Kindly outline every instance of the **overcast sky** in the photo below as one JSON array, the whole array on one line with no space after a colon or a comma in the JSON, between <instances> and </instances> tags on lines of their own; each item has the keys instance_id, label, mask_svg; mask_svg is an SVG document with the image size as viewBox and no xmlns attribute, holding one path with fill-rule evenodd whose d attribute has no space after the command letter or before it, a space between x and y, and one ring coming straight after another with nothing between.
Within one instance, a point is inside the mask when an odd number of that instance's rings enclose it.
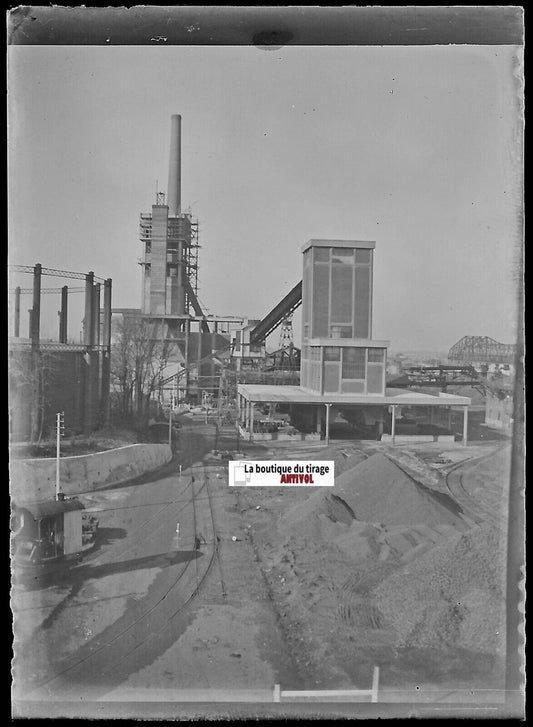
<instances>
[{"instance_id":1,"label":"overcast sky","mask_svg":"<svg viewBox=\"0 0 533 727\"><path fill-rule=\"evenodd\" d=\"M156 179L160 190L166 190L171 113L182 114L182 203L200 220L200 300L211 314L263 317L301 277L301 246L311 237L376 240L374 275L374 337L388 339L393 349L447 349L463 335L487 335L503 342L514 342L518 248L521 240L521 70L514 46L337 47L287 47L271 52L251 47L88 47L22 45L9 47L10 220L10 262L94 273L113 280L113 307L140 307L138 217L155 203ZM65 283L48 277L46 286Z\"/></svg>"}]
</instances>

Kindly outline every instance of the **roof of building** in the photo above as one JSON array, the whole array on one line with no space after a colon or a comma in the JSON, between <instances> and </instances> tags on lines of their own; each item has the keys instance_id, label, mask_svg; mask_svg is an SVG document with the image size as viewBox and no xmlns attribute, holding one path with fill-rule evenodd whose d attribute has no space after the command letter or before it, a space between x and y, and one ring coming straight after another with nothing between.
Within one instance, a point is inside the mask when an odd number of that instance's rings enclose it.
<instances>
[{"instance_id":1,"label":"roof of building","mask_svg":"<svg viewBox=\"0 0 533 727\"><path fill-rule=\"evenodd\" d=\"M20 509L24 509L30 512L33 517L38 520L47 517L70 511L81 510L85 509L84 505L77 499L69 499L65 500L50 500L38 503L21 503L16 506Z\"/></svg>"},{"instance_id":2,"label":"roof of building","mask_svg":"<svg viewBox=\"0 0 533 727\"><path fill-rule=\"evenodd\" d=\"M349 240L327 239L312 239L303 245L302 252L304 252L311 247L329 247L343 248L374 249L377 244L373 241Z\"/></svg>"},{"instance_id":3,"label":"roof of building","mask_svg":"<svg viewBox=\"0 0 533 727\"><path fill-rule=\"evenodd\" d=\"M435 395L409 391L402 389L386 388L385 395L373 394L319 394L309 391L297 386L281 385L239 384L237 391L249 401L260 402L278 402L308 404L340 404L393 405L460 406L467 406L471 405L471 398L439 392Z\"/></svg>"}]
</instances>

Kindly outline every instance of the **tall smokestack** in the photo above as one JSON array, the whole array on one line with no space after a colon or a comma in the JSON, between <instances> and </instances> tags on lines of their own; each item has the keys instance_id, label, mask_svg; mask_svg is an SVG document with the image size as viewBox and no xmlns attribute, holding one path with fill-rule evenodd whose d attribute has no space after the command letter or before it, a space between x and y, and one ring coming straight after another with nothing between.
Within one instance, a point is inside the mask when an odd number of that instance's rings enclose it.
<instances>
[{"instance_id":1,"label":"tall smokestack","mask_svg":"<svg viewBox=\"0 0 533 727\"><path fill-rule=\"evenodd\" d=\"M178 216L181 212L181 116L176 114L171 116L171 133L170 146L169 169L167 196L167 203L169 207L169 216Z\"/></svg>"}]
</instances>

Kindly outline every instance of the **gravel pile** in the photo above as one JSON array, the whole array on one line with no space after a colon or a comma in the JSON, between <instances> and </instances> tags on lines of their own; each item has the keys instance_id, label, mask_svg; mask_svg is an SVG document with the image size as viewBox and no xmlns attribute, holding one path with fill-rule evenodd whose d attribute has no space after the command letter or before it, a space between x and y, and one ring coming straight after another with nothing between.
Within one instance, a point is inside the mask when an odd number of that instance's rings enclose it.
<instances>
[{"instance_id":1,"label":"gravel pile","mask_svg":"<svg viewBox=\"0 0 533 727\"><path fill-rule=\"evenodd\" d=\"M395 629L398 647L446 647L457 646L479 652L501 653L504 647L505 617L504 564L502 555L503 551L500 532L490 526L483 526L459 535L432 549L382 581L374 590L374 597L381 613Z\"/></svg>"},{"instance_id":2,"label":"gravel pile","mask_svg":"<svg viewBox=\"0 0 533 727\"><path fill-rule=\"evenodd\" d=\"M440 494L417 483L398 466L384 455L377 453L336 478L334 490L336 495L344 500L354 513L356 518L361 521L391 525L415 525L421 523L428 526L440 524L460 525L460 519L455 511L444 504Z\"/></svg>"}]
</instances>

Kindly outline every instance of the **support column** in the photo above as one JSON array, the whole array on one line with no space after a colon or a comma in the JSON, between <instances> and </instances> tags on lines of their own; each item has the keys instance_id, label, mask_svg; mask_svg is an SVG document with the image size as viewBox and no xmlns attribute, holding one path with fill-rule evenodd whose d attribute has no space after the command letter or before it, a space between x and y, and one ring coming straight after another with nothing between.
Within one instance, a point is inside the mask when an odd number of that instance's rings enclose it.
<instances>
[{"instance_id":1,"label":"support column","mask_svg":"<svg viewBox=\"0 0 533 727\"><path fill-rule=\"evenodd\" d=\"M94 276L94 272L89 272L85 277L85 305L84 328L84 345L89 346L93 345L93 298Z\"/></svg>"},{"instance_id":2,"label":"support column","mask_svg":"<svg viewBox=\"0 0 533 727\"><path fill-rule=\"evenodd\" d=\"M465 406L463 412L463 446L467 447L467 441L468 419L468 406Z\"/></svg>"},{"instance_id":3,"label":"support column","mask_svg":"<svg viewBox=\"0 0 533 727\"><path fill-rule=\"evenodd\" d=\"M41 281L42 269L40 264L36 264L34 267L33 280L33 304L31 320L31 334L32 346L38 346L40 337L40 313L41 291Z\"/></svg>"},{"instance_id":4,"label":"support column","mask_svg":"<svg viewBox=\"0 0 533 727\"><path fill-rule=\"evenodd\" d=\"M186 370L185 377L184 385L185 393L185 400L188 401L189 397L189 384L190 380L189 376L190 368L189 352L190 340L190 319L186 319L185 324L185 372Z\"/></svg>"},{"instance_id":5,"label":"support column","mask_svg":"<svg viewBox=\"0 0 533 727\"><path fill-rule=\"evenodd\" d=\"M59 335L59 339L60 343L67 344L67 334L68 312L68 286L63 286L61 290L61 309L60 314Z\"/></svg>"},{"instance_id":6,"label":"support column","mask_svg":"<svg viewBox=\"0 0 533 727\"><path fill-rule=\"evenodd\" d=\"M451 407L448 407L448 412L447 427L448 431L451 431L452 427L452 411Z\"/></svg>"},{"instance_id":7,"label":"support column","mask_svg":"<svg viewBox=\"0 0 533 727\"><path fill-rule=\"evenodd\" d=\"M395 443L395 434L396 412L396 405L392 405L392 411L391 432L392 444L394 447Z\"/></svg>"},{"instance_id":8,"label":"support column","mask_svg":"<svg viewBox=\"0 0 533 727\"><path fill-rule=\"evenodd\" d=\"M329 438L330 434L329 430L330 424L330 410L331 404L325 404L326 410L326 427L325 438L326 446L329 446Z\"/></svg>"},{"instance_id":9,"label":"support column","mask_svg":"<svg viewBox=\"0 0 533 727\"><path fill-rule=\"evenodd\" d=\"M101 287L99 283L94 284L92 302L92 318L93 332L92 337L93 345L98 346L100 345L100 295Z\"/></svg>"},{"instance_id":10,"label":"support column","mask_svg":"<svg viewBox=\"0 0 533 727\"><path fill-rule=\"evenodd\" d=\"M254 403L250 401L250 441L253 441L254 427Z\"/></svg>"},{"instance_id":11,"label":"support column","mask_svg":"<svg viewBox=\"0 0 533 727\"><path fill-rule=\"evenodd\" d=\"M20 335L20 301L21 289L19 285L15 289L15 295L14 316L15 314L14 323L14 337L18 338Z\"/></svg>"},{"instance_id":12,"label":"support column","mask_svg":"<svg viewBox=\"0 0 533 727\"><path fill-rule=\"evenodd\" d=\"M111 279L107 279L104 283L104 290L102 344L105 347L102 354L101 387L101 394L100 403L101 415L104 425L108 425L110 420L110 378L111 356L111 319L112 315L111 298L112 283Z\"/></svg>"},{"instance_id":13,"label":"support column","mask_svg":"<svg viewBox=\"0 0 533 727\"><path fill-rule=\"evenodd\" d=\"M102 337L103 339L102 343L106 348L110 348L111 344L111 331L112 309L111 301L112 285L112 279L108 279L104 282L103 325Z\"/></svg>"}]
</instances>

